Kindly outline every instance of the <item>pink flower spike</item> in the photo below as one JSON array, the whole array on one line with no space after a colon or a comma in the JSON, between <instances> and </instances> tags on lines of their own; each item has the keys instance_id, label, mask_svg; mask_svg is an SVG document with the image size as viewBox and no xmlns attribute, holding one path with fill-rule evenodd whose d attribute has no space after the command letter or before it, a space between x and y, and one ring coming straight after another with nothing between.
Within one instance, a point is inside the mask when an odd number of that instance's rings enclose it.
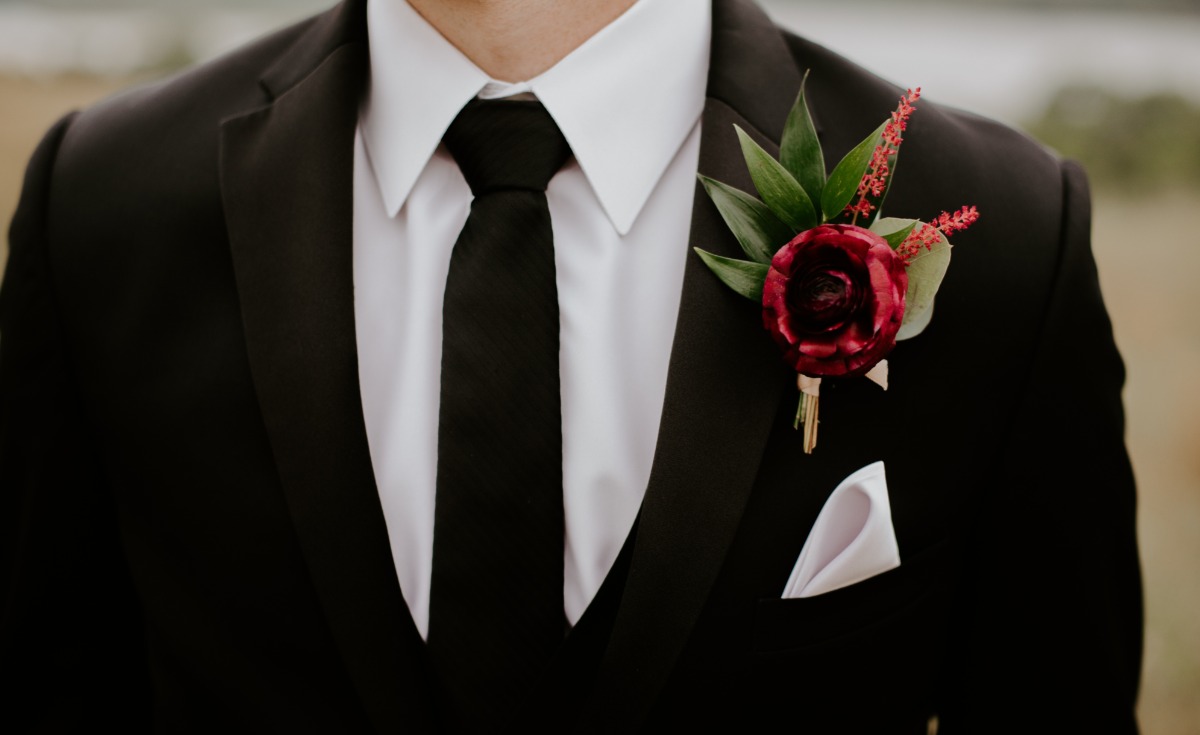
<instances>
[{"instance_id":1,"label":"pink flower spike","mask_svg":"<svg viewBox=\"0 0 1200 735\"><path fill-rule=\"evenodd\" d=\"M889 160L898 153L903 133L906 129L908 120L915 108L912 104L920 97L920 88L913 89L909 89L902 95L895 111L891 112L881 137L883 142L875 148L871 161L857 189L857 200L846 206L845 213L852 215L852 223L857 223L859 215L868 216L876 207L867 200L871 197L880 198L886 190L888 176L890 175Z\"/></svg>"},{"instance_id":2,"label":"pink flower spike","mask_svg":"<svg viewBox=\"0 0 1200 735\"><path fill-rule=\"evenodd\" d=\"M933 223L924 223L914 228L896 249L896 254L907 266L923 246L927 250L932 250L933 245L938 241L938 233L948 238L950 234L965 230L980 217L975 205L961 207L954 215L944 211L936 217Z\"/></svg>"},{"instance_id":3,"label":"pink flower spike","mask_svg":"<svg viewBox=\"0 0 1200 735\"><path fill-rule=\"evenodd\" d=\"M917 227L915 227L896 249L896 254L907 266L923 247L931 250L933 245L938 239L937 235L938 231L937 227L928 223L922 223Z\"/></svg>"},{"instance_id":4,"label":"pink flower spike","mask_svg":"<svg viewBox=\"0 0 1200 735\"><path fill-rule=\"evenodd\" d=\"M954 232L965 230L978 219L979 215L976 207L974 205L963 207L952 215L943 211L937 219L937 229L947 236Z\"/></svg>"}]
</instances>

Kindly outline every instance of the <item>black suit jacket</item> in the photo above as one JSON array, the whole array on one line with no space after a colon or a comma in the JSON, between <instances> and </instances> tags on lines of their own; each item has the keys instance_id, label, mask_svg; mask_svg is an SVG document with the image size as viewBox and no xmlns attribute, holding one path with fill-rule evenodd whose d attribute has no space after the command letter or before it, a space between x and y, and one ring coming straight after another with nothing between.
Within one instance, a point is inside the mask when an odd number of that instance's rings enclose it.
<instances>
[{"instance_id":1,"label":"black suit jacket","mask_svg":"<svg viewBox=\"0 0 1200 735\"><path fill-rule=\"evenodd\" d=\"M433 732L440 720L438 690L396 580L368 453L357 376L351 257L352 140L367 58L363 0L349 0L331 11L164 82L131 91L61 120L34 153L10 236L11 251L0 299L0 470L4 507L3 709L7 718L57 731L121 722L125 731ZM931 327L893 351L888 392L865 380L825 381L819 447L807 456L792 426L796 380L762 326L759 308L731 292L689 254L653 471L633 534L600 593L513 728L597 732L754 729L778 722L797 732L924 733L932 716L944 732L1134 732L1142 627L1133 479L1123 442L1122 372L1089 248L1089 196L1082 171L1006 127L923 100L912 120L888 204L889 214L927 218L966 203L979 206L981 222L959 236ZM810 42L779 30L749 0L716 0L708 98L703 115L700 172L752 191L733 130L735 122L773 151L806 68L809 99L831 165L889 114L901 90ZM901 567L815 599L778 599L822 503L842 477L875 460L885 461ZM705 195L697 189L689 243L735 257L739 249Z\"/></svg>"}]
</instances>

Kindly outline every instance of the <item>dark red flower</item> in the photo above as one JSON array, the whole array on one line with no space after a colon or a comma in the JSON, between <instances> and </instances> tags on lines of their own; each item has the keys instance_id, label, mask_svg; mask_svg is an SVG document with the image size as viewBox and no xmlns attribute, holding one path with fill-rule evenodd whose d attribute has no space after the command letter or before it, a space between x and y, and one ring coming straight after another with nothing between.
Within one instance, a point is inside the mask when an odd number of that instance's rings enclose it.
<instances>
[{"instance_id":1,"label":"dark red flower","mask_svg":"<svg viewBox=\"0 0 1200 735\"><path fill-rule=\"evenodd\" d=\"M814 377L858 376L867 372L895 346L895 337L903 319L907 286L906 266L882 237L859 226L827 224L804 231L775 253L763 287L764 324L785 353L786 360L799 373Z\"/></svg>"}]
</instances>

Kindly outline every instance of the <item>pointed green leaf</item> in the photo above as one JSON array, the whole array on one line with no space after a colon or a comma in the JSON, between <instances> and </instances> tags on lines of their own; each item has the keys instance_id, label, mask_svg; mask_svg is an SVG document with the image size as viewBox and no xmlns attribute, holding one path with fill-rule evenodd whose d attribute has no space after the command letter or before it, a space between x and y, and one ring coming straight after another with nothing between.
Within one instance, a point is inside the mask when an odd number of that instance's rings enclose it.
<instances>
[{"instance_id":1,"label":"pointed green leaf","mask_svg":"<svg viewBox=\"0 0 1200 735\"><path fill-rule=\"evenodd\" d=\"M929 250L922 248L911 260L907 268L908 284L904 317L897 337L897 341L911 338L921 333L931 320L934 299L949 265L952 246L939 231L938 238Z\"/></svg>"},{"instance_id":2,"label":"pointed green leaf","mask_svg":"<svg viewBox=\"0 0 1200 735\"><path fill-rule=\"evenodd\" d=\"M916 219L896 218L881 218L875 220L868 229L883 237L889 244L894 251L919 223Z\"/></svg>"},{"instance_id":3,"label":"pointed green leaf","mask_svg":"<svg viewBox=\"0 0 1200 735\"><path fill-rule=\"evenodd\" d=\"M763 286L769 267L763 264L729 258L713 254L698 248L693 248L705 263L725 284L738 293L757 302L761 302Z\"/></svg>"},{"instance_id":4,"label":"pointed green leaf","mask_svg":"<svg viewBox=\"0 0 1200 735\"><path fill-rule=\"evenodd\" d=\"M852 201L867 169L876 146L880 143L882 134L886 123L883 123L871 134L845 155L830 174L822 194L821 207L826 221L832 221L839 218L848 204Z\"/></svg>"},{"instance_id":5,"label":"pointed green leaf","mask_svg":"<svg viewBox=\"0 0 1200 735\"><path fill-rule=\"evenodd\" d=\"M740 190L702 175L698 177L726 223L737 239L747 256L759 263L769 264L775 252L795 236L790 227L779 220L766 205L756 198Z\"/></svg>"},{"instance_id":6,"label":"pointed green leaf","mask_svg":"<svg viewBox=\"0 0 1200 735\"><path fill-rule=\"evenodd\" d=\"M811 200L793 176L777 160L758 145L739 126L735 125L747 166L756 188L763 201L779 218L797 233L809 229L817 224L816 213Z\"/></svg>"},{"instance_id":7,"label":"pointed green leaf","mask_svg":"<svg viewBox=\"0 0 1200 735\"><path fill-rule=\"evenodd\" d=\"M825 167L822 150L808 109L804 91L804 81L802 81L800 91L787 119L781 141L780 154L780 162L802 187L814 205L820 204L822 192L825 184ZM821 219L821 212L815 212L817 221ZM807 80L807 70L803 80Z\"/></svg>"}]
</instances>

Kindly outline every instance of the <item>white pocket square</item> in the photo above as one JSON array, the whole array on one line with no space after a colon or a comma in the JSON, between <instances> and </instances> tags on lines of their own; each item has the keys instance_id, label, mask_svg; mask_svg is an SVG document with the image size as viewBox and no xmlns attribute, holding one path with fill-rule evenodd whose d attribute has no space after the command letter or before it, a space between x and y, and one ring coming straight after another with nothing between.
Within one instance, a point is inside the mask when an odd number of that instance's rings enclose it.
<instances>
[{"instance_id":1,"label":"white pocket square","mask_svg":"<svg viewBox=\"0 0 1200 735\"><path fill-rule=\"evenodd\" d=\"M856 583L899 566L900 558L891 516L883 462L878 461L859 469L841 482L826 501L802 549L784 590L783 598L812 597Z\"/></svg>"}]
</instances>

